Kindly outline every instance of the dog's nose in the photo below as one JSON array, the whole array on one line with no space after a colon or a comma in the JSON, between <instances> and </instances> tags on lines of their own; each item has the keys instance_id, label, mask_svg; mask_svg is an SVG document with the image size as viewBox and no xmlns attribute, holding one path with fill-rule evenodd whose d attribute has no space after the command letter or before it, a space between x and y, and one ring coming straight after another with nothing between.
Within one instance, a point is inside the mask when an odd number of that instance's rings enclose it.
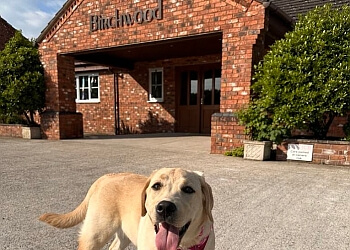
<instances>
[{"instance_id":1,"label":"dog's nose","mask_svg":"<svg viewBox=\"0 0 350 250\"><path fill-rule=\"evenodd\" d=\"M156 207L156 212L165 219L166 218L172 216L176 210L177 209L175 204L171 202L167 201L161 201Z\"/></svg>"}]
</instances>

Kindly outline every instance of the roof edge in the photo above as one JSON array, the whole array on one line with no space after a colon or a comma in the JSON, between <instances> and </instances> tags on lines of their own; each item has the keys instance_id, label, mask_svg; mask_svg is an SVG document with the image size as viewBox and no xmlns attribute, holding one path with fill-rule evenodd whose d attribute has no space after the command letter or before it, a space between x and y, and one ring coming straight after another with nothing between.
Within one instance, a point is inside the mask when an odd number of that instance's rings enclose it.
<instances>
[{"instance_id":1,"label":"roof edge","mask_svg":"<svg viewBox=\"0 0 350 250\"><path fill-rule=\"evenodd\" d=\"M47 25L41 32L41 33L36 40L36 43L40 43L44 41L44 39L51 39L52 37L56 32L70 16L75 10L83 1L84 0L67 0L62 7L55 15Z\"/></svg>"},{"instance_id":2,"label":"roof edge","mask_svg":"<svg viewBox=\"0 0 350 250\"><path fill-rule=\"evenodd\" d=\"M15 31L20 31L11 25L13 24L11 24L5 19L0 15L0 19L7 25L13 29Z\"/></svg>"},{"instance_id":3,"label":"roof edge","mask_svg":"<svg viewBox=\"0 0 350 250\"><path fill-rule=\"evenodd\" d=\"M296 21L280 8L274 4L271 0L255 0L257 1L263 4L263 5L266 9L270 9L285 21L292 25L294 25Z\"/></svg>"}]
</instances>

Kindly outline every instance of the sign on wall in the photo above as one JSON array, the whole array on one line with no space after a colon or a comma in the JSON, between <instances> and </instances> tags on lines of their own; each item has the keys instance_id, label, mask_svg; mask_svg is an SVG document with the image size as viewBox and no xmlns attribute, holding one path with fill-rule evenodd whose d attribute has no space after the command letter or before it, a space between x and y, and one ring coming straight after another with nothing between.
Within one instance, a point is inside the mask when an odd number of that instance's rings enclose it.
<instances>
[{"instance_id":1,"label":"sign on wall","mask_svg":"<svg viewBox=\"0 0 350 250\"><path fill-rule=\"evenodd\" d=\"M287 159L290 160L308 161L312 161L313 149L313 145L303 144L288 144Z\"/></svg>"},{"instance_id":2,"label":"sign on wall","mask_svg":"<svg viewBox=\"0 0 350 250\"><path fill-rule=\"evenodd\" d=\"M110 17L106 17L101 15L90 15L90 30L91 32L113 28L117 28L126 26L130 26L136 24L148 23L154 20L161 20L163 17L162 10L163 12L162 0L158 0L158 6L152 9L151 8L139 9L133 13L127 12L121 13L118 9L115 11L115 15Z\"/></svg>"}]
</instances>

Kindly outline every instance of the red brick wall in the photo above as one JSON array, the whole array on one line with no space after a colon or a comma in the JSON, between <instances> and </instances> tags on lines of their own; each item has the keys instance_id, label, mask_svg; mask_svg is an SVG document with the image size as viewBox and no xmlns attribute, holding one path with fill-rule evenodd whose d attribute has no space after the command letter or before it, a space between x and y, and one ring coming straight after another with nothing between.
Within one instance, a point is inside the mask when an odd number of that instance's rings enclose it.
<instances>
[{"instance_id":1,"label":"red brick wall","mask_svg":"<svg viewBox=\"0 0 350 250\"><path fill-rule=\"evenodd\" d=\"M59 112L51 111L46 111L41 114L41 128L43 132L43 139L49 139L56 140L60 139L60 135L59 118Z\"/></svg>"},{"instance_id":2,"label":"red brick wall","mask_svg":"<svg viewBox=\"0 0 350 250\"><path fill-rule=\"evenodd\" d=\"M82 114L72 113L66 112L68 113L62 113L62 111L59 115L60 136L60 139L81 138L83 137L83 119Z\"/></svg>"},{"instance_id":3,"label":"red brick wall","mask_svg":"<svg viewBox=\"0 0 350 250\"><path fill-rule=\"evenodd\" d=\"M321 141L315 140L288 140L277 146L276 160L283 161L287 160L287 152L289 143L298 144L309 144L314 145L313 154L313 158L312 163L324 164L335 165L350 165L350 142L344 141L329 141L323 140L325 141L319 140Z\"/></svg>"},{"instance_id":4,"label":"red brick wall","mask_svg":"<svg viewBox=\"0 0 350 250\"><path fill-rule=\"evenodd\" d=\"M340 117L336 117L333 122L328 132L327 136L330 137L336 137L343 138L345 137L345 133L343 131L343 127L347 122L347 116L344 116Z\"/></svg>"},{"instance_id":5,"label":"red brick wall","mask_svg":"<svg viewBox=\"0 0 350 250\"><path fill-rule=\"evenodd\" d=\"M96 103L77 103L77 111L83 114L83 123L84 133L91 134L115 134L115 119L114 90L114 74L108 71L99 72L100 84L100 102Z\"/></svg>"},{"instance_id":6,"label":"red brick wall","mask_svg":"<svg viewBox=\"0 0 350 250\"><path fill-rule=\"evenodd\" d=\"M265 28L265 9L260 2L248 0L229 0L223 1L215 0L207 1L203 0L193 1L163 1L163 19L141 24L136 24L120 28L91 32L89 22L90 14L103 14L103 16L114 16L116 10L133 13L139 9L154 8L158 5L157 1L141 1L132 3L118 0L84 1L71 1L76 7L68 7L67 12L52 29L47 32L47 36L39 43L39 47L44 65L48 85L47 104L50 110L61 112L68 110L71 112L73 108L71 91L73 82L59 77L61 73L71 78L71 73L64 67L70 63L68 58L62 58L60 54L132 44L163 40L213 32L222 32L222 75L220 112L233 112L249 102L251 74L252 70L253 47L261 30ZM169 79L165 79L169 84L165 98L171 98L162 104L146 103L147 89L144 82L148 81L145 72L148 66L163 64L158 62L149 62L147 66L141 63L135 65L135 70L122 80L125 84L120 88L121 96L132 96L121 101L120 114L125 129L145 131L174 131L174 103L172 95L175 83L170 79L173 74L170 67L165 67L165 73L170 75ZM135 105L134 95L144 102ZM156 128L147 124L148 119L151 124L157 124ZM61 90L64 84L65 91ZM58 56L61 61L57 63ZM54 130L47 133L52 134Z\"/></svg>"},{"instance_id":7,"label":"red brick wall","mask_svg":"<svg viewBox=\"0 0 350 250\"><path fill-rule=\"evenodd\" d=\"M123 79L120 79L119 84L119 89L120 95L119 99L120 105L120 123L121 133L139 133L162 132L174 132L175 112L175 82L173 70L171 63L167 64L163 62L159 61L157 62L141 63L137 63L134 70L124 75ZM148 94L149 82L148 78L149 74L149 68L158 68L163 66L164 84L164 102L159 103L148 102Z\"/></svg>"},{"instance_id":8,"label":"red brick wall","mask_svg":"<svg viewBox=\"0 0 350 250\"><path fill-rule=\"evenodd\" d=\"M331 125L327 134L327 137L330 138L338 138L340 139L345 138L345 134L343 130L343 126L347 123L347 116L338 116L340 117L335 117ZM303 138L312 138L313 134L312 131L297 129L295 130L293 130L292 135L296 137Z\"/></svg>"},{"instance_id":9,"label":"red brick wall","mask_svg":"<svg viewBox=\"0 0 350 250\"><path fill-rule=\"evenodd\" d=\"M175 132L176 112L176 92L175 79L176 67L180 66L204 64L205 63L221 63L221 55L210 55L208 56L194 57L171 59L160 61L135 63L135 69L123 75L123 79L119 79L120 103L120 111L121 133L140 133L163 132ZM164 76L164 102L158 103L148 102L148 97L149 79L148 81L149 68L163 68Z\"/></svg>"},{"instance_id":10,"label":"red brick wall","mask_svg":"<svg viewBox=\"0 0 350 250\"><path fill-rule=\"evenodd\" d=\"M22 129L23 125L13 124L0 124L0 136L9 137L17 137L22 138Z\"/></svg>"},{"instance_id":11,"label":"red brick wall","mask_svg":"<svg viewBox=\"0 0 350 250\"><path fill-rule=\"evenodd\" d=\"M75 79L75 71L74 73L75 63L74 58L69 56L60 55L57 57L58 71L57 70L58 77L58 81L59 85L58 90L58 101L59 105L58 110L62 112L76 112L76 104L75 100L76 96Z\"/></svg>"},{"instance_id":12,"label":"red brick wall","mask_svg":"<svg viewBox=\"0 0 350 250\"><path fill-rule=\"evenodd\" d=\"M211 153L216 154L221 154L236 147L243 146L243 140L247 138L244 132L244 126L240 125L236 115L233 113L229 112L227 113L219 113L213 114L211 122Z\"/></svg>"}]
</instances>

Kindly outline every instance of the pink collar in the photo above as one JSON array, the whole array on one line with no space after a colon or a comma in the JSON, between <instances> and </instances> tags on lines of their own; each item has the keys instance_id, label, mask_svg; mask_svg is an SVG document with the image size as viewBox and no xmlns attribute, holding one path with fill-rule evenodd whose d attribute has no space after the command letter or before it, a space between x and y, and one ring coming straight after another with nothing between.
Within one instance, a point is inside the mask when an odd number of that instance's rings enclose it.
<instances>
[{"instance_id":1,"label":"pink collar","mask_svg":"<svg viewBox=\"0 0 350 250\"><path fill-rule=\"evenodd\" d=\"M193 246L188 249L190 250L204 250L205 247L209 238L209 234L208 236L204 237L198 245Z\"/></svg>"},{"instance_id":2,"label":"pink collar","mask_svg":"<svg viewBox=\"0 0 350 250\"><path fill-rule=\"evenodd\" d=\"M204 250L209 238L210 233L213 228L211 226L211 229L208 236L207 236L203 238L202 239L199 244L192 246L186 250ZM200 238L203 235L204 227L202 227L199 236ZM182 250L180 249L179 249L177 250Z\"/></svg>"}]
</instances>

